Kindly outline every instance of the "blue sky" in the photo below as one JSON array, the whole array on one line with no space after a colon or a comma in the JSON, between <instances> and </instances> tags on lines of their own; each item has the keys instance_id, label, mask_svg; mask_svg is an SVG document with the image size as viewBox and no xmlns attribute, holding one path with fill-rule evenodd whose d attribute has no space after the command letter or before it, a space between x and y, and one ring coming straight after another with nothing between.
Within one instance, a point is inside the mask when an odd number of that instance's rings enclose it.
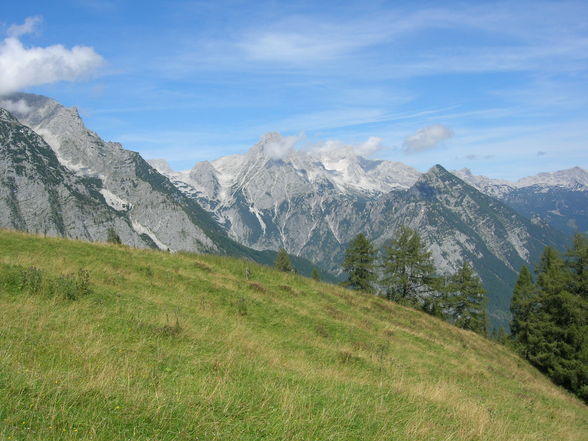
<instances>
[{"instance_id":1,"label":"blue sky","mask_svg":"<svg viewBox=\"0 0 588 441\"><path fill-rule=\"evenodd\" d=\"M77 106L89 127L107 140L118 141L147 158L166 158L176 170L188 168L198 161L246 151L267 131L278 131L285 135L302 135L299 147L332 139L358 146L373 136L381 139L373 158L401 161L423 171L438 162L450 169L471 168L474 173L507 179L588 164L588 2L550 2L320 1L140 1L57 0L53 1L5 2L0 15L0 93L17 89L48 95L68 106ZM40 57L32 73L25 57Z\"/></svg>"}]
</instances>

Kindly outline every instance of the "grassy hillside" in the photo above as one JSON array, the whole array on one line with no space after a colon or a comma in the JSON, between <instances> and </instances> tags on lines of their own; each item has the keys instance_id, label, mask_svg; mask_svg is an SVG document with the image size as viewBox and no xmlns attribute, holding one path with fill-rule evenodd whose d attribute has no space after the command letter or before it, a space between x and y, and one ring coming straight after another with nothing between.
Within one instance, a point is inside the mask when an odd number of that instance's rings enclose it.
<instances>
[{"instance_id":1,"label":"grassy hillside","mask_svg":"<svg viewBox=\"0 0 588 441\"><path fill-rule=\"evenodd\" d=\"M55 239L45 239L0 230L0 440L158 440L517 440L587 440L588 408L550 382L507 349L421 313L378 299L243 261L221 257L165 253Z\"/></svg>"}]
</instances>

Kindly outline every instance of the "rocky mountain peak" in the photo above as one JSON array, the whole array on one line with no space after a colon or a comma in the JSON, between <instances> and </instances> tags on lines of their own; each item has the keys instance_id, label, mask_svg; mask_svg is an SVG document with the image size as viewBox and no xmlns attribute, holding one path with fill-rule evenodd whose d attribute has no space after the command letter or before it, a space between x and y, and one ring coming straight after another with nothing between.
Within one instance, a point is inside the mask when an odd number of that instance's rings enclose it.
<instances>
[{"instance_id":1,"label":"rocky mountain peak","mask_svg":"<svg viewBox=\"0 0 588 441\"><path fill-rule=\"evenodd\" d=\"M289 137L283 137L279 132L270 132L263 135L260 139L260 141L251 148L246 155L249 160L257 162L260 160L284 160L289 156L295 152L293 148L297 138Z\"/></svg>"},{"instance_id":2,"label":"rocky mountain peak","mask_svg":"<svg viewBox=\"0 0 588 441\"><path fill-rule=\"evenodd\" d=\"M540 173L536 175L520 179L516 184L520 187L535 185L544 185L568 187L580 186L584 187L588 187L588 171L587 171L580 167L573 167L573 168L552 172Z\"/></svg>"},{"instance_id":3,"label":"rocky mountain peak","mask_svg":"<svg viewBox=\"0 0 588 441\"><path fill-rule=\"evenodd\" d=\"M7 110L2 108L0 108L0 121L9 122L17 122L16 118Z\"/></svg>"},{"instance_id":4,"label":"rocky mountain peak","mask_svg":"<svg viewBox=\"0 0 588 441\"><path fill-rule=\"evenodd\" d=\"M170 174L174 173L167 160L163 159L151 159L146 161L158 171L161 173L166 174Z\"/></svg>"},{"instance_id":5,"label":"rocky mountain peak","mask_svg":"<svg viewBox=\"0 0 588 441\"><path fill-rule=\"evenodd\" d=\"M444 181L456 179L455 175L452 174L446 170L442 165L436 164L420 177L419 180L421 182L429 182Z\"/></svg>"}]
</instances>

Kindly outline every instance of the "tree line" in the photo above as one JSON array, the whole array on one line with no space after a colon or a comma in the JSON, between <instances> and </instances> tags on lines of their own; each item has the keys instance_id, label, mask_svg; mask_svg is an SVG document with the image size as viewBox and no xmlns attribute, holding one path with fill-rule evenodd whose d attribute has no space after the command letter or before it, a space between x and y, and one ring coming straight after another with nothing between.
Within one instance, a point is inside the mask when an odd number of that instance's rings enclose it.
<instances>
[{"instance_id":1,"label":"tree line","mask_svg":"<svg viewBox=\"0 0 588 441\"><path fill-rule=\"evenodd\" d=\"M588 240L585 235L577 234L574 238L573 245L563 256L550 246L545 249L534 275L526 266L521 268L514 290L511 304L512 322L509 342L517 352L558 384L566 388L588 403Z\"/></svg>"},{"instance_id":2,"label":"tree line","mask_svg":"<svg viewBox=\"0 0 588 441\"><path fill-rule=\"evenodd\" d=\"M475 273L470 263L465 260L455 273L448 276L438 274L430 252L417 232L406 226L401 226L391 240L384 245L379 252L363 233L358 234L350 243L346 250L342 269L348 275L344 285L352 289L381 294L390 300L409 306L418 308L428 313L442 318L462 328L486 335L488 330L487 303L486 292L479 277Z\"/></svg>"}]
</instances>

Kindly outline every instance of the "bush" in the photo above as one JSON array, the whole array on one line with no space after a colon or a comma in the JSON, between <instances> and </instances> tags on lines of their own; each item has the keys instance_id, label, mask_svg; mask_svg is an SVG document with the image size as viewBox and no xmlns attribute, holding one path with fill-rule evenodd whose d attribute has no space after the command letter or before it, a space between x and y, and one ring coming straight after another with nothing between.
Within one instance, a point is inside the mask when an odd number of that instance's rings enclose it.
<instances>
[{"instance_id":1,"label":"bush","mask_svg":"<svg viewBox=\"0 0 588 441\"><path fill-rule=\"evenodd\" d=\"M52 277L42 270L33 266L29 267L25 267L21 265L7 265L5 264L0 266L0 288L4 291L16 293L25 293L34 295L61 296L66 299L71 300L75 300L82 296L91 295L90 276L89 270L81 269L76 273L66 274L55 277Z\"/></svg>"}]
</instances>

